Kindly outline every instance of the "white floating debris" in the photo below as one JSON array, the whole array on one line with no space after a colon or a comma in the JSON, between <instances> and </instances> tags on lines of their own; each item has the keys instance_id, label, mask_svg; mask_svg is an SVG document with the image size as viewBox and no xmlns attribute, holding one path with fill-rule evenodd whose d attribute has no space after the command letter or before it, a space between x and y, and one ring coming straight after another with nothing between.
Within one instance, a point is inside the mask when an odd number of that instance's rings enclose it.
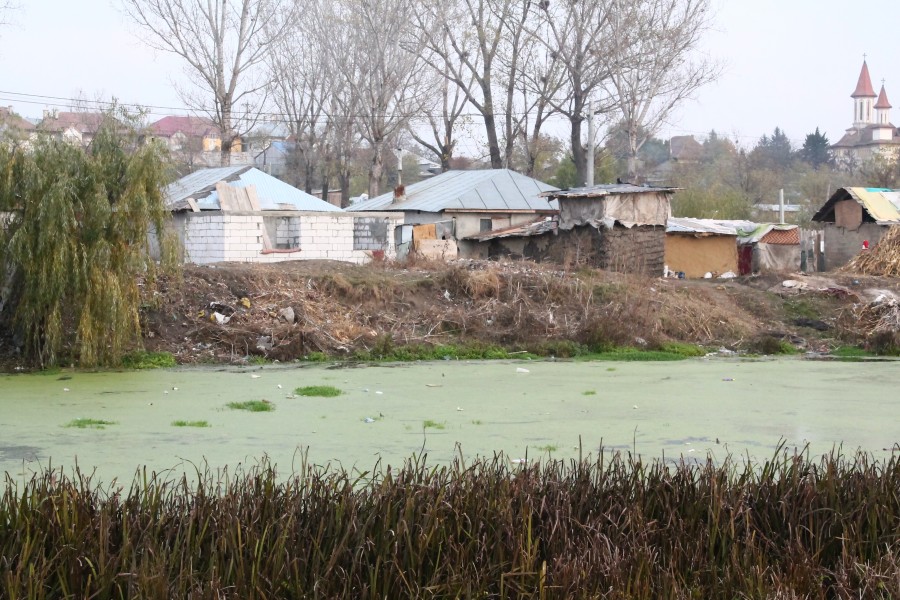
<instances>
[{"instance_id":1,"label":"white floating debris","mask_svg":"<svg viewBox=\"0 0 900 600\"><path fill-rule=\"evenodd\" d=\"M172 390L174 391L178 391L178 389L180 388L176 387L173 386Z\"/></svg>"},{"instance_id":2,"label":"white floating debris","mask_svg":"<svg viewBox=\"0 0 900 600\"><path fill-rule=\"evenodd\" d=\"M383 395L383 392L381 391L376 391L375 394L378 395Z\"/></svg>"},{"instance_id":3,"label":"white floating debris","mask_svg":"<svg viewBox=\"0 0 900 600\"><path fill-rule=\"evenodd\" d=\"M692 453L696 451L694 448L692 448L687 451L690 453Z\"/></svg>"},{"instance_id":4,"label":"white floating debris","mask_svg":"<svg viewBox=\"0 0 900 600\"><path fill-rule=\"evenodd\" d=\"M633 409L636 410L638 409L638 405L633 405Z\"/></svg>"},{"instance_id":5,"label":"white floating debris","mask_svg":"<svg viewBox=\"0 0 900 600\"><path fill-rule=\"evenodd\" d=\"M376 420L370 417L366 417L364 420L365 423L374 423L375 421Z\"/></svg>"},{"instance_id":6,"label":"white floating debris","mask_svg":"<svg viewBox=\"0 0 900 600\"><path fill-rule=\"evenodd\" d=\"M256 379L260 378L261 376L256 374L252 374L251 377L251 378Z\"/></svg>"},{"instance_id":7,"label":"white floating debris","mask_svg":"<svg viewBox=\"0 0 900 600\"><path fill-rule=\"evenodd\" d=\"M519 366L516 370L517 373L529 373L530 371L528 369L520 367Z\"/></svg>"},{"instance_id":8,"label":"white floating debris","mask_svg":"<svg viewBox=\"0 0 900 600\"><path fill-rule=\"evenodd\" d=\"M64 393L65 392L69 392L71 390L68 388L63 388Z\"/></svg>"},{"instance_id":9,"label":"white floating debris","mask_svg":"<svg viewBox=\"0 0 900 600\"><path fill-rule=\"evenodd\" d=\"M464 409L458 406L457 408L456 406L456 411L462 412Z\"/></svg>"},{"instance_id":10,"label":"white floating debris","mask_svg":"<svg viewBox=\"0 0 900 600\"><path fill-rule=\"evenodd\" d=\"M280 384L279 383L276 387L278 388L276 389L282 389L282 385Z\"/></svg>"},{"instance_id":11,"label":"white floating debris","mask_svg":"<svg viewBox=\"0 0 900 600\"><path fill-rule=\"evenodd\" d=\"M519 458L517 459L510 459L511 464L527 464L528 460L523 458Z\"/></svg>"},{"instance_id":12,"label":"white floating debris","mask_svg":"<svg viewBox=\"0 0 900 600\"><path fill-rule=\"evenodd\" d=\"M169 393L166 389L166 391L162 392L167 395Z\"/></svg>"}]
</instances>

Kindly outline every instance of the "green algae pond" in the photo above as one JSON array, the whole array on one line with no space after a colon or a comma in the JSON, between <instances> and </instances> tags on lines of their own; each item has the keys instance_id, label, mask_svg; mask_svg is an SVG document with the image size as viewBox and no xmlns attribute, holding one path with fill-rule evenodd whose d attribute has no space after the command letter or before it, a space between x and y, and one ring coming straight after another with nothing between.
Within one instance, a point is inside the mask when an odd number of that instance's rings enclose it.
<instances>
[{"instance_id":1,"label":"green algae pond","mask_svg":"<svg viewBox=\"0 0 900 600\"><path fill-rule=\"evenodd\" d=\"M286 473L301 461L367 470L377 464L396 464L424 450L430 462L446 462L459 455L472 458L502 452L514 462L595 454L599 448L636 452L646 458L691 459L732 454L768 459L780 443L822 454L840 445L847 454L859 449L877 456L889 456L900 439L900 361L844 362L795 359L749 360L713 358L670 362L447 361L362 366L325 364L236 368L211 367L119 372L0 375L0 468L16 481L48 467L94 471L100 479L130 479L139 467L178 474L206 464L213 468L253 464L265 455Z\"/></svg>"}]
</instances>

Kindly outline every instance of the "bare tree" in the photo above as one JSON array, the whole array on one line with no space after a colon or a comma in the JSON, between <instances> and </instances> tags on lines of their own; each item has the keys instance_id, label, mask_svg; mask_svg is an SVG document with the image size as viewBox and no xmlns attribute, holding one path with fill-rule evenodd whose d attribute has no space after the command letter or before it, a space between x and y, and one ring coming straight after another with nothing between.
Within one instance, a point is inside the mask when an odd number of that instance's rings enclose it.
<instances>
[{"instance_id":1,"label":"bare tree","mask_svg":"<svg viewBox=\"0 0 900 600\"><path fill-rule=\"evenodd\" d=\"M558 112L556 99L565 88L566 78L558 53L548 51L539 38L539 28L532 23L527 31L525 43L527 50L522 53L524 60L517 65L516 91L519 98L516 109L521 111L517 120L518 146L524 154L525 160L524 171L527 176L535 177L540 156L547 154L547 138L542 134L542 130L548 119Z\"/></svg>"},{"instance_id":2,"label":"bare tree","mask_svg":"<svg viewBox=\"0 0 900 600\"><path fill-rule=\"evenodd\" d=\"M295 0L122 0L126 14L145 31L147 43L157 49L173 53L183 59L190 79L200 94L187 89L179 90L183 100L194 109L208 115L218 128L221 136L222 164L229 164L232 146L241 134L248 132L257 121L262 107L267 82L262 63L272 48L284 35L292 23L297 10Z\"/></svg>"},{"instance_id":3,"label":"bare tree","mask_svg":"<svg viewBox=\"0 0 900 600\"><path fill-rule=\"evenodd\" d=\"M328 128L329 122L326 111L333 88L333 77L329 76L328 62L323 60L324 50L319 43L321 39L316 35L320 30L321 17L318 13L318 5L311 5L304 15L290 24L286 35L273 46L267 57L270 74L270 94L281 115L294 142L295 150L291 153L292 183L303 187L307 193L311 193L316 174L320 170L329 134Z\"/></svg>"},{"instance_id":4,"label":"bare tree","mask_svg":"<svg viewBox=\"0 0 900 600\"><path fill-rule=\"evenodd\" d=\"M504 168L504 156L509 157L516 136L511 99L515 92L516 52L512 49L522 42L522 31L532 0L427 0L420 4L413 16L430 52L422 58L460 88L471 105L483 118L490 159L492 168ZM501 151L497 120L499 114L503 120L507 141L505 148ZM501 56L506 56L506 76L499 74Z\"/></svg>"},{"instance_id":5,"label":"bare tree","mask_svg":"<svg viewBox=\"0 0 900 600\"><path fill-rule=\"evenodd\" d=\"M673 110L700 88L718 77L721 68L712 61L704 59L693 60L700 40L710 25L711 10L709 0L639 0L631 3L622 3L612 19L613 35L624 43L615 46L616 64L606 82L606 89L613 102L627 133L628 145L627 169L629 177L635 177L637 170L637 156L644 143L655 135L666 122Z\"/></svg>"},{"instance_id":6,"label":"bare tree","mask_svg":"<svg viewBox=\"0 0 900 600\"><path fill-rule=\"evenodd\" d=\"M407 20L417 7L415 0L345 0L331 3L337 6L331 28L341 28L343 32L329 38L328 46L331 50L331 63L345 91L343 111L346 116L354 115L358 132L371 150L371 162L369 170L369 196L378 195L384 171L385 155L397 142L399 135L422 110L426 96L424 71L419 62L415 35Z\"/></svg>"},{"instance_id":7,"label":"bare tree","mask_svg":"<svg viewBox=\"0 0 900 600\"><path fill-rule=\"evenodd\" d=\"M432 69L430 76L432 93L429 100L424 106L431 137L427 138L415 126L411 126L409 132L414 141L426 149L433 153L441 165L442 173L449 170L457 140L455 136L457 126L467 105L465 95L462 88L451 81L451 69L444 61L444 56L451 57L450 53L446 52L449 42L446 31L444 30L442 47L446 50L440 56L424 48L422 50L430 53L428 64ZM467 87L472 85L472 78L470 74L465 83Z\"/></svg>"},{"instance_id":8,"label":"bare tree","mask_svg":"<svg viewBox=\"0 0 900 600\"><path fill-rule=\"evenodd\" d=\"M584 185L586 177L586 149L583 141L582 128L589 102L598 97L603 83L615 67L613 50L620 41L612 36L611 16L623 2L619 0L585 0L577 2L564 2L553 0L544 0L539 3L541 19L532 32L536 39L543 42L547 51L555 58L564 73L565 83L549 100L552 106L569 120L570 148L575 166L578 185ZM596 107L599 114L603 114L611 108L607 102Z\"/></svg>"}]
</instances>

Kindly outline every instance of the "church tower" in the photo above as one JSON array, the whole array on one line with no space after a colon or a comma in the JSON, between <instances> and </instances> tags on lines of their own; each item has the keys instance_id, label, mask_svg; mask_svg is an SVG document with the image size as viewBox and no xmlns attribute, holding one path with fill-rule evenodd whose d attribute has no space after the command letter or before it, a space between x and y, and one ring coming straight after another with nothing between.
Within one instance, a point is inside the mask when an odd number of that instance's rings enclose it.
<instances>
[{"instance_id":1,"label":"church tower","mask_svg":"<svg viewBox=\"0 0 900 600\"><path fill-rule=\"evenodd\" d=\"M872 86L868 68L865 59L863 64L856 88L851 96L854 100L854 128L860 129L875 122L873 111L873 106L876 95Z\"/></svg>"},{"instance_id":2,"label":"church tower","mask_svg":"<svg viewBox=\"0 0 900 600\"><path fill-rule=\"evenodd\" d=\"M873 131L873 140L893 140L893 126L890 122L890 109L892 108L888 100L883 83L878 98L874 106L876 125Z\"/></svg>"}]
</instances>

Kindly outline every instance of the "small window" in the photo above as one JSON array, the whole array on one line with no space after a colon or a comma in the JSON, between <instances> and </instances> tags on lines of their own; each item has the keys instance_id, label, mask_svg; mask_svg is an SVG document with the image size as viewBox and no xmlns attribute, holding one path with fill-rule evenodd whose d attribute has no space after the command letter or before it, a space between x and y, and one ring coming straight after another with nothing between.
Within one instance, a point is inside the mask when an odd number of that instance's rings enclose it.
<instances>
[{"instance_id":1,"label":"small window","mask_svg":"<svg viewBox=\"0 0 900 600\"><path fill-rule=\"evenodd\" d=\"M493 230L492 223L492 219L488 218L486 219L480 219L480 232L487 232Z\"/></svg>"}]
</instances>

